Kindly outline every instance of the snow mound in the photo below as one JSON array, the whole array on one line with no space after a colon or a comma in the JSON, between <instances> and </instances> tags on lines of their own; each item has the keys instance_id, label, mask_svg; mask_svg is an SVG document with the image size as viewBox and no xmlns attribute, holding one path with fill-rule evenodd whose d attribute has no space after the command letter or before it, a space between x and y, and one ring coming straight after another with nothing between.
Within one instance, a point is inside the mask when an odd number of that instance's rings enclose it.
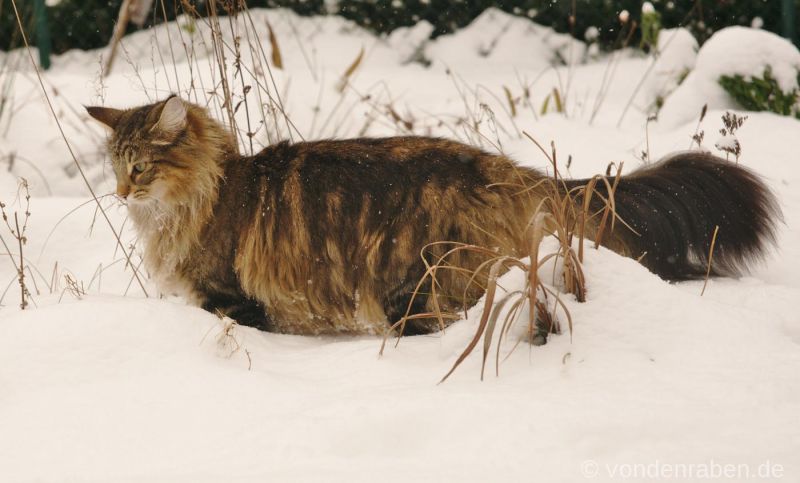
<instances>
[{"instance_id":1,"label":"snow mound","mask_svg":"<svg viewBox=\"0 0 800 483\"><path fill-rule=\"evenodd\" d=\"M540 68L545 68L554 64L576 62L582 61L586 49L585 44L566 34L556 33L553 29L536 24L528 19L512 15L495 8L489 8L466 27L452 34L442 36L430 42L425 51L428 58L441 61L449 65L471 59L487 61L500 64L534 64Z\"/></svg>"},{"instance_id":2,"label":"snow mound","mask_svg":"<svg viewBox=\"0 0 800 483\"><path fill-rule=\"evenodd\" d=\"M740 75L744 77L761 77L768 66L783 92L788 92L798 87L797 79L800 68L800 51L788 41L772 33L757 29L735 26L718 31L704 44L697 56L696 66L677 90L668 98L659 115L660 119L668 125L675 126L697 118L703 105L707 103L710 109L737 109L737 104L718 83L721 76Z\"/></svg>"},{"instance_id":3,"label":"snow mound","mask_svg":"<svg viewBox=\"0 0 800 483\"><path fill-rule=\"evenodd\" d=\"M412 26L397 28L387 37L387 42L398 55L404 64L406 63L418 60L423 51L425 46L434 30L434 26L427 21L423 20Z\"/></svg>"},{"instance_id":4,"label":"snow mound","mask_svg":"<svg viewBox=\"0 0 800 483\"><path fill-rule=\"evenodd\" d=\"M663 100L678 88L680 83L695 66L698 48L698 43L692 34L685 28L663 29L659 35L658 48L658 56L655 61L653 75L648 79L643 91L643 96L651 106L655 106L659 100Z\"/></svg>"}]
</instances>

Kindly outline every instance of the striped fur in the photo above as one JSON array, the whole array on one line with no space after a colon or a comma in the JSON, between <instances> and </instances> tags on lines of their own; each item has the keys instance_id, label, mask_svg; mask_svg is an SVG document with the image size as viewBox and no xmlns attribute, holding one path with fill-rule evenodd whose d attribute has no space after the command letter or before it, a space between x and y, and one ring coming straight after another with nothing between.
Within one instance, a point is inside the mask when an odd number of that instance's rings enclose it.
<instances>
[{"instance_id":1,"label":"striped fur","mask_svg":"<svg viewBox=\"0 0 800 483\"><path fill-rule=\"evenodd\" d=\"M463 242L489 248L499 255L525 256L526 230L532 212L546 194L541 172L518 166L509 159L449 140L417 137L278 143L249 158L237 154L233 137L204 110L173 97L160 103L127 110L88 108L91 115L111 128L109 145L121 195L127 198L131 216L145 245L145 264L163 291L180 293L208 310L224 312L242 323L265 330L298 334L382 333L405 313L415 287L426 270L420 252L428 244L443 241ZM623 178L616 193L617 212L641 234L637 237L620 225L603 243L616 251L637 258L646 251L641 263L666 279L682 279L700 275L714 225L721 225L715 265L719 274L734 274L764 253L780 216L773 195L751 172L706 154L687 152ZM436 302L442 309L454 311L477 300L484 290L461 271L444 269L438 273L437 299L430 296L431 286L423 286L413 308L415 312L430 311ZM449 259L454 266L473 271L486 257L464 251ZM407 333L427 333L438 327L431 319L409 323ZM444 252L446 246L434 245L424 254L430 262ZM568 187L586 182L568 181Z\"/></svg>"}]
</instances>

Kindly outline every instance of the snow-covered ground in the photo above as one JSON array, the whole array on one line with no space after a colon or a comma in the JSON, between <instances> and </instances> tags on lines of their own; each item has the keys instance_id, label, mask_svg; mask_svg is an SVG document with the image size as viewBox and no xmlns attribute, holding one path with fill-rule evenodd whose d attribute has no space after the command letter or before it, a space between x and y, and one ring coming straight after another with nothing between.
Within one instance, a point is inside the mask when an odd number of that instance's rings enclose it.
<instances>
[{"instance_id":1,"label":"snow-covered ground","mask_svg":"<svg viewBox=\"0 0 800 483\"><path fill-rule=\"evenodd\" d=\"M740 162L761 174L777 194L785 215L777 250L747 278L711 280L701 298L702 281L668 285L630 259L602 250L587 253L588 302L564 298L574 320L574 332L552 337L544 347L521 345L500 365L500 376L479 381L480 354L472 355L445 384L436 385L475 332L479 309L441 334L403 339L379 358L380 338L312 338L269 334L239 327L226 334L219 319L178 299L145 298L106 224L91 201L26 57L14 72L0 71L0 85L11 85L9 107L0 116L0 197L9 213L25 211L16 186L19 175L29 180L32 195L24 250L33 304L21 312L15 270L3 248L0 269L0 481L194 482L415 480L526 481L800 480L800 278L800 121L767 113L752 113L736 135L743 149ZM459 32L424 43L430 28L425 23L380 39L339 18L301 18L281 11L254 11L238 32L263 39L264 57L272 56L265 22L272 24L285 68L270 70L245 53L242 63L254 73L235 74L231 52L226 52L234 97L249 92L235 117L245 132L249 113L255 150L278 137L309 138L408 133L442 135L504 151L522 163L546 168L546 160L522 130L546 145L554 141L562 165L576 178L602 172L610 161L624 161L626 173L640 165L643 151L653 159L690 146L696 130L705 132L703 147L714 151L724 110L733 105L707 78L731 62L722 54L739 47L741 62L757 70L763 62L796 68L800 55L758 32L733 30L704 55L684 30L662 32L659 60L629 50L607 55L522 19L490 11ZM220 79L204 26L180 22L128 37L109 77L98 76L104 51L65 53L42 78L68 140L98 195L113 191L113 175L103 153L104 131L84 114L81 105L133 106L177 93L206 102L222 117ZM122 208L109 197L101 199L126 248L134 239ZM260 117L267 90L279 97L295 128L288 128L281 115ZM646 121L658 97L665 100L662 120ZM506 288L522 287L521 274L511 272L502 281ZM341 78L364 48L364 55L346 83ZM16 242L1 224L0 234L16 255ZM26 52L0 53L0 65ZM710 110L698 128L699 113L707 101ZM189 63L182 41L196 49ZM67 274L81 289L68 289Z\"/></svg>"}]
</instances>

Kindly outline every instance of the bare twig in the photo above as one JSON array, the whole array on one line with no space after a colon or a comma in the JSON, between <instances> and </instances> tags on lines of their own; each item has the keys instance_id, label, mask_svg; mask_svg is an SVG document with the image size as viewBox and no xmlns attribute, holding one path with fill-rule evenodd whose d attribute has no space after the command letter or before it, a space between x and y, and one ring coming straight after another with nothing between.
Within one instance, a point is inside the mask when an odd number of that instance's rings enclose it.
<instances>
[{"instance_id":1,"label":"bare twig","mask_svg":"<svg viewBox=\"0 0 800 483\"><path fill-rule=\"evenodd\" d=\"M32 65L35 71L44 96L61 135L72 158L83 180L86 187L94 200L112 232L121 250L130 263L130 255L124 247L120 237L113 225L105 210L101 206L100 202L93 189L64 132L63 128L49 96L45 88L41 73L31 51L17 6L16 0L12 0L12 4L20 31L29 57ZM138 273L134 272L134 275L143 293L148 296L144 284L140 278Z\"/></svg>"}]
</instances>

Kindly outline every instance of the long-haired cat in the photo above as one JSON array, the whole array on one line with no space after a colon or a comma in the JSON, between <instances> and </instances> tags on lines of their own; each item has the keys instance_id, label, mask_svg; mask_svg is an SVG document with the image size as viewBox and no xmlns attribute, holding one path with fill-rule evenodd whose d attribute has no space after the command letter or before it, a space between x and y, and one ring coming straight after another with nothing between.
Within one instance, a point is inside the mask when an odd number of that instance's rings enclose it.
<instances>
[{"instance_id":1,"label":"long-haired cat","mask_svg":"<svg viewBox=\"0 0 800 483\"><path fill-rule=\"evenodd\" d=\"M89 114L110 128L109 149L117 180L117 194L127 200L130 216L144 245L144 264L164 293L177 293L210 311L221 311L243 324L271 331L299 334L382 333L403 316L425 268L420 252L426 245L441 241L462 242L490 248L501 254L525 256L528 221L546 193L543 173L518 166L506 157L448 140L423 137L372 138L275 144L252 156L240 156L234 136L203 109L173 96L159 103L123 110L101 107L87 107ZM634 257L662 278L673 280L704 276L712 234L718 225L712 274L733 275L761 256L772 241L780 213L773 195L753 172L702 152L685 152L623 177L615 191L616 213L630 228L620 224L602 243L623 255ZM482 288L456 269L437 273L439 307L456 308L466 293L466 304L473 304L482 294ZM465 251L451 260L452 264L472 271L485 259ZM428 285L420 290L412 308L417 312L430 311L434 301ZM425 319L407 323L406 334L433 331L438 325ZM576 187L586 181L566 181L565 187Z\"/></svg>"}]
</instances>

